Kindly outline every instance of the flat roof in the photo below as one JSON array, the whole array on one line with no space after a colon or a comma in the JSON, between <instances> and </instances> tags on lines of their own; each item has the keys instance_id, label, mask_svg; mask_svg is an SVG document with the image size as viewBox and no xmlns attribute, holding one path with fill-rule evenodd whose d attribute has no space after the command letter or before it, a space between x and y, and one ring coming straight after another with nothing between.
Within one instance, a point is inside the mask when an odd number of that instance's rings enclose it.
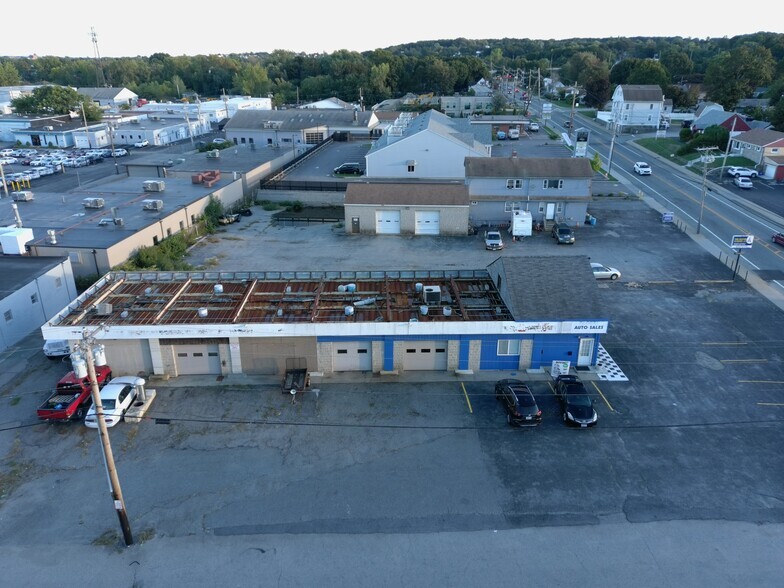
<instances>
[{"instance_id":1,"label":"flat roof","mask_svg":"<svg viewBox=\"0 0 784 588\"><path fill-rule=\"evenodd\" d=\"M65 261L67 257L34 257L18 255L0 255L0 274L2 278L0 282L0 300L5 298Z\"/></svg>"},{"instance_id":2,"label":"flat roof","mask_svg":"<svg viewBox=\"0 0 784 588\"><path fill-rule=\"evenodd\" d=\"M34 238L31 244L42 246L67 248L80 247L107 248L123 240L138 230L154 224L170 215L176 209L185 207L233 181L232 175L224 175L211 189L202 184L193 184L190 178L173 177L161 178L130 177L116 175L65 193L53 192L43 192L34 188L34 201L18 203L18 209L25 227L33 229ZM144 192L144 181L163 181L166 189L162 192ZM104 209L85 209L83 202L87 198L104 198ZM163 209L159 211L143 210L142 200L163 200ZM46 242L47 230L56 230L57 243L53 246ZM112 208L116 208L116 216L123 219L122 227L112 223ZM206 164L202 172L210 169ZM99 224L102 219L106 219L105 224Z\"/></svg>"},{"instance_id":3,"label":"flat roof","mask_svg":"<svg viewBox=\"0 0 784 588\"><path fill-rule=\"evenodd\" d=\"M411 322L511 321L513 317L486 270L454 270L450 271L294 272L118 272L109 274L69 306L67 313L52 321L49 325L64 327L109 324L116 326L166 325L201 325L263 323L318 323ZM426 300L425 296L437 296L438 300ZM422 313L422 306L428 306L427 314Z\"/></svg>"}]
</instances>

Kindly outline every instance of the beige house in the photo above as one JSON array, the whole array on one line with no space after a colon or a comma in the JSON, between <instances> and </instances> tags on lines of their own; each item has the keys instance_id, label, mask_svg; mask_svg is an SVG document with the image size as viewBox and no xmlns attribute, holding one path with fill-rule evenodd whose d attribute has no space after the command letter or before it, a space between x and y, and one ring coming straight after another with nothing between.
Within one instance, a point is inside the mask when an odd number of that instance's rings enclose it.
<instances>
[{"instance_id":1,"label":"beige house","mask_svg":"<svg viewBox=\"0 0 784 588\"><path fill-rule=\"evenodd\" d=\"M437 235L466 235L468 231L468 218L469 204L467 187L461 182L444 183L349 183L345 198L345 225L347 233Z\"/></svg>"}]
</instances>

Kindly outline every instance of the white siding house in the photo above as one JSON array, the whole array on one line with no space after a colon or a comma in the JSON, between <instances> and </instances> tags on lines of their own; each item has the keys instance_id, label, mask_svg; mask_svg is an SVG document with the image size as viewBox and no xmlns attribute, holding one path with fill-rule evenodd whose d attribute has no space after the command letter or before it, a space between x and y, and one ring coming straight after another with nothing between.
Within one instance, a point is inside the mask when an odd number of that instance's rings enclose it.
<instances>
[{"instance_id":1,"label":"white siding house","mask_svg":"<svg viewBox=\"0 0 784 588\"><path fill-rule=\"evenodd\" d=\"M383 137L378 140L366 156L366 177L373 178L452 180L464 178L464 161L466 157L490 157L490 147L478 141L471 131L468 120L453 119L437 111L431 110L409 120L401 119L401 124L390 127Z\"/></svg>"},{"instance_id":2,"label":"white siding house","mask_svg":"<svg viewBox=\"0 0 784 588\"><path fill-rule=\"evenodd\" d=\"M664 102L664 95L659 85L619 85L614 91L612 99L612 113L610 124L617 124L617 132L630 132L636 130L653 130L658 129L660 124L665 121Z\"/></svg>"}]
</instances>

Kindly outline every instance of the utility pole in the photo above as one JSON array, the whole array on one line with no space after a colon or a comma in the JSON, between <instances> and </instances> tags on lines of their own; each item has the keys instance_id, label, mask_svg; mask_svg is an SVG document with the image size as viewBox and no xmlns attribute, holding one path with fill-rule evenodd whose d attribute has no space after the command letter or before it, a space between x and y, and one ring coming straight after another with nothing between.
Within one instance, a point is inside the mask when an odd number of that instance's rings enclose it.
<instances>
[{"instance_id":1,"label":"utility pole","mask_svg":"<svg viewBox=\"0 0 784 588\"><path fill-rule=\"evenodd\" d=\"M571 138L574 126L574 118L575 114L576 102L577 90L578 90L577 86L573 86L572 91L572 102L570 114L570 120L569 131L568 136Z\"/></svg>"},{"instance_id":2,"label":"utility pole","mask_svg":"<svg viewBox=\"0 0 784 588\"><path fill-rule=\"evenodd\" d=\"M717 147L697 148L697 150L701 153L700 159L703 164L703 174L701 196L701 202L696 233L700 235L704 209L706 194L706 184L708 168L708 164L713 162L715 158L710 151L717 150Z\"/></svg>"},{"instance_id":3,"label":"utility pole","mask_svg":"<svg viewBox=\"0 0 784 588\"><path fill-rule=\"evenodd\" d=\"M88 149L92 147L90 142L89 131L87 123L86 115L83 102L80 102L80 105L83 116L84 125L88 147Z\"/></svg>"},{"instance_id":4,"label":"utility pole","mask_svg":"<svg viewBox=\"0 0 784 588\"><path fill-rule=\"evenodd\" d=\"M735 130L735 126L737 121L737 114L733 118L733 122L731 130L728 139L727 144L724 155L722 166L722 174L724 167L725 169L733 134Z\"/></svg>"},{"instance_id":5,"label":"utility pole","mask_svg":"<svg viewBox=\"0 0 784 588\"><path fill-rule=\"evenodd\" d=\"M618 124L614 117L613 122L613 129L610 146L606 176L609 179L611 173L612 159L613 161L614 146L616 138Z\"/></svg>"},{"instance_id":6,"label":"utility pole","mask_svg":"<svg viewBox=\"0 0 784 588\"><path fill-rule=\"evenodd\" d=\"M94 404L99 436L112 498L114 503L114 507L117 512L126 546L131 546L134 542L116 468L105 421L101 398L95 370L92 342L84 333L80 348L85 356L91 388L92 399Z\"/></svg>"}]
</instances>

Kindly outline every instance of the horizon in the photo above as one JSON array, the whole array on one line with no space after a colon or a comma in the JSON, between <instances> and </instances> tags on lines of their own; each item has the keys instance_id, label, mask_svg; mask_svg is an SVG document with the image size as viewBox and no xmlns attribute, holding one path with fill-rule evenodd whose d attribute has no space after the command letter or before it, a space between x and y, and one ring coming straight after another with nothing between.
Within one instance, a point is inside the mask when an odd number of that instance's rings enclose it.
<instances>
[{"instance_id":1,"label":"horizon","mask_svg":"<svg viewBox=\"0 0 784 588\"><path fill-rule=\"evenodd\" d=\"M695 24L676 18L653 17L642 23L628 23L621 17L605 18L609 15L624 14L626 10L620 0L608 0L599 12L581 14L569 22L550 24L549 15L531 18L525 6L498 12L502 25L490 19L468 19L443 13L438 7L423 6L410 13L402 10L379 19L376 28L371 12L358 9L348 12L306 2L308 21L298 22L284 6L270 6L258 11L258 18L234 18L238 11L215 16L219 25L226 24L226 32L220 31L196 11L183 14L180 7L166 4L156 7L155 13L124 11L119 18L105 11L103 3L85 0L73 14L52 0L43 0L39 3L45 14L57 14L56 19L42 19L35 23L34 36L25 27L9 26L0 37L0 55L7 58L44 57L80 58L131 58L163 53L173 56L234 55L287 51L299 54L330 54L343 50L360 53L423 42L453 41L459 39L481 42L520 39L539 41L563 41L571 39L654 38L680 38L701 41L757 34L782 34L768 29L773 16L762 11L744 15L743 19L727 19L724 14L706 15L699 24L700 31L694 31ZM683 5L672 0L661 0L657 7L658 14L679 14ZM529 37L503 29L516 21Z\"/></svg>"}]
</instances>

